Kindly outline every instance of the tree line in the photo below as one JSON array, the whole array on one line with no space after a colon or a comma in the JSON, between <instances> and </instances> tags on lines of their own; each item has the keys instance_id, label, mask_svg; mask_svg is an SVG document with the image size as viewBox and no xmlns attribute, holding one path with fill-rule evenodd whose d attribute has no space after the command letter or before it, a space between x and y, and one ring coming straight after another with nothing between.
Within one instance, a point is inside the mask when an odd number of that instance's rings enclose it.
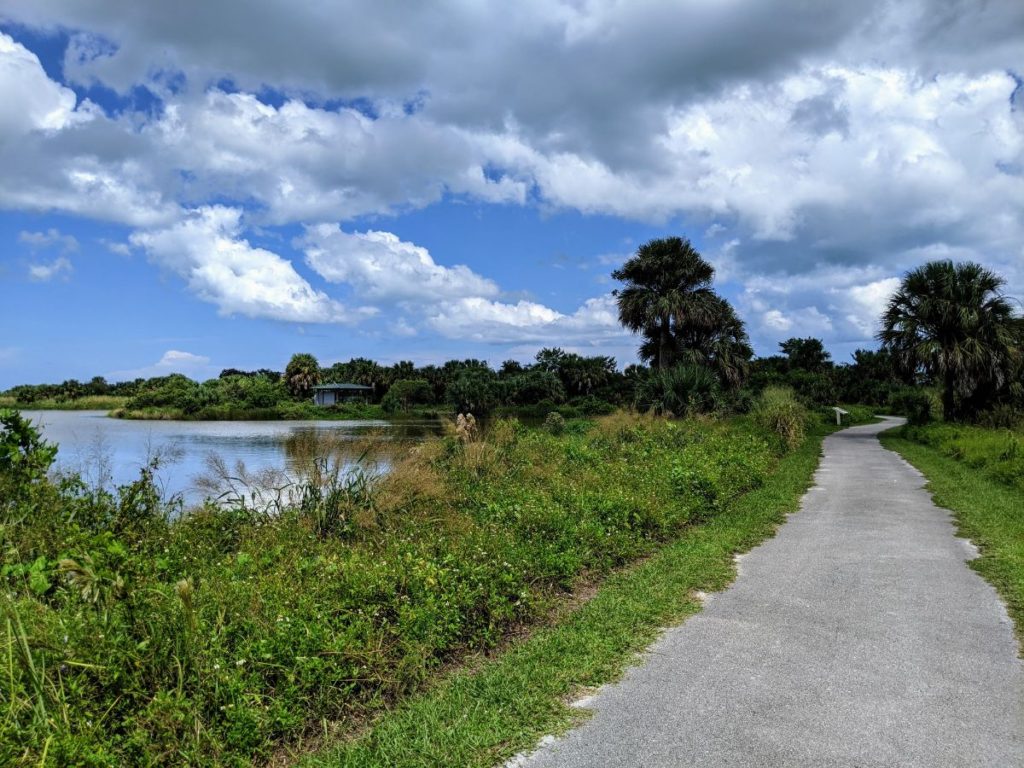
<instances>
[{"instance_id":1,"label":"tree line","mask_svg":"<svg viewBox=\"0 0 1024 768\"><path fill-rule=\"evenodd\" d=\"M713 289L714 269L686 238L672 237L648 241L611 275L623 285L615 293L621 323L640 337L638 356L642 363L619 369L613 357L583 355L558 348L543 348L529 364L509 359L494 369L485 360L469 359L419 366L410 360L387 365L361 357L323 367L312 354L294 354L284 371L226 369L215 379L199 383L179 374L110 384L100 376L85 382L17 386L7 393L25 406L43 400L70 401L89 395L127 396L129 409L173 409L184 415L206 414L210 419L234 410L255 413L276 409L284 415L302 415L297 404L309 405L314 385L349 382L369 387L368 400L390 414L430 405L483 415L498 409L572 409L572 413L593 414L624 406L680 416L699 411L746 411L755 394L770 386L788 386L809 406L854 403L889 407L923 421L939 413L947 420L1016 421L1024 410L1024 323L1014 301L1003 293L1006 280L980 265L936 260L907 273L880 318L879 349L857 349L849 363L834 363L820 338L790 338L779 343L779 354L755 358L745 325L731 304Z\"/></svg>"}]
</instances>

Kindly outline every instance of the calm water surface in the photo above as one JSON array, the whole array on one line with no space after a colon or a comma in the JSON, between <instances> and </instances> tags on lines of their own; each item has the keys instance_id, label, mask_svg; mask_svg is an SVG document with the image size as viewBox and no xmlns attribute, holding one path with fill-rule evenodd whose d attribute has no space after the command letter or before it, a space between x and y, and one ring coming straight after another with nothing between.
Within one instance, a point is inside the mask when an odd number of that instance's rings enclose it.
<instances>
[{"instance_id":1,"label":"calm water surface","mask_svg":"<svg viewBox=\"0 0 1024 768\"><path fill-rule=\"evenodd\" d=\"M132 482L152 457L161 459L157 475L166 496L181 494L188 504L198 503L207 495L198 481L208 474L211 457L219 457L228 468L236 468L240 461L251 474L274 469L294 476L299 466L327 446L337 455L353 460L365 450L368 441L382 448L385 457L410 448L417 441L441 431L441 423L421 421L304 421L300 422L250 421L189 422L183 421L138 421L107 418L105 411L26 411L22 414L40 426L45 439L58 444L57 469L81 473L88 483L110 487ZM346 442L353 447L346 453Z\"/></svg>"}]
</instances>

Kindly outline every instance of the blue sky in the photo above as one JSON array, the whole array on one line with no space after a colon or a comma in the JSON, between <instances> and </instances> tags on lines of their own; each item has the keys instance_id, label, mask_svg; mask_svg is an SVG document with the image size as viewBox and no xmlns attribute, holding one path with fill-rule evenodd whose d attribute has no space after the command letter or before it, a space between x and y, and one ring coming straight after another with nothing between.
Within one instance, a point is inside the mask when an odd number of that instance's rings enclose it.
<instances>
[{"instance_id":1,"label":"blue sky","mask_svg":"<svg viewBox=\"0 0 1024 768\"><path fill-rule=\"evenodd\" d=\"M0 386L103 375L113 379L178 371L205 378L225 367L282 367L294 351L311 351L325 363L357 356L425 363L460 357L530 359L539 347L555 345L632 362L636 342L616 323L609 272L649 237L686 235L718 269L717 286L744 316L758 353L769 354L788 336L820 336L839 360L872 341L878 311L904 271L930 258L977 259L1008 277L1008 292L1024 296L1024 121L1019 70L1024 63L1024 9L1018 2L881 1L821 10L793 1L713 3L538 2L440 6L429 13L380 3L258 3L241 22L226 2L186 3L165 7L110 0L69 5L55 0L11 0L0 13L0 380Z\"/></svg>"}]
</instances>

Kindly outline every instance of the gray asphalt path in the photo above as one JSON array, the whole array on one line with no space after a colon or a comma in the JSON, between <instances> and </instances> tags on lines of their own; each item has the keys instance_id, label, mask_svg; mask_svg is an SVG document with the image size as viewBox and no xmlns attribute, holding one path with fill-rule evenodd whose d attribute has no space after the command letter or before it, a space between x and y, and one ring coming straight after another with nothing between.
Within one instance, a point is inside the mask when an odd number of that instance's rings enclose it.
<instances>
[{"instance_id":1,"label":"gray asphalt path","mask_svg":"<svg viewBox=\"0 0 1024 768\"><path fill-rule=\"evenodd\" d=\"M513 761L524 768L728 766L850 766L995 767L1024 766L1024 673L1009 618L995 591L964 563L975 555L969 542L956 538L948 512L933 505L920 473L878 443L876 436L888 424L851 428L828 437L814 487L776 536L741 559L738 579L730 589L712 597L702 612L665 634L620 682L603 688L587 705L596 714L582 726Z\"/></svg>"}]
</instances>

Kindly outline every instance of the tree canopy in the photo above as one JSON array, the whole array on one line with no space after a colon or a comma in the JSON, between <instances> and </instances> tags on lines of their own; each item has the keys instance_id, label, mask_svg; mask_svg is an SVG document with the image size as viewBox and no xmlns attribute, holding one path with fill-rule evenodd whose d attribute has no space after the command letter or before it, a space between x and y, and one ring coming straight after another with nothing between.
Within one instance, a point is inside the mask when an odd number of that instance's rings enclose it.
<instances>
[{"instance_id":1,"label":"tree canopy","mask_svg":"<svg viewBox=\"0 0 1024 768\"><path fill-rule=\"evenodd\" d=\"M1010 383L1021 358L1021 321L1015 314L1012 300L1003 294L1005 279L976 263L943 260L928 263L907 273L884 311L879 339L896 364L906 373L923 372L941 384L945 420L954 421L973 415L990 403L998 392Z\"/></svg>"},{"instance_id":2,"label":"tree canopy","mask_svg":"<svg viewBox=\"0 0 1024 768\"><path fill-rule=\"evenodd\" d=\"M643 337L639 356L660 370L679 364L704 365L713 370L723 385L734 389L742 383L753 352L743 323L729 303L711 288L715 270L685 238L672 237L652 240L640 247L635 255L611 275L626 285L616 292L620 320L625 326Z\"/></svg>"},{"instance_id":3,"label":"tree canopy","mask_svg":"<svg viewBox=\"0 0 1024 768\"><path fill-rule=\"evenodd\" d=\"M320 383L322 379L320 366L317 360L312 354L304 353L294 354L285 368L285 382L289 392L295 399L303 399L309 396L314 386Z\"/></svg>"}]
</instances>

